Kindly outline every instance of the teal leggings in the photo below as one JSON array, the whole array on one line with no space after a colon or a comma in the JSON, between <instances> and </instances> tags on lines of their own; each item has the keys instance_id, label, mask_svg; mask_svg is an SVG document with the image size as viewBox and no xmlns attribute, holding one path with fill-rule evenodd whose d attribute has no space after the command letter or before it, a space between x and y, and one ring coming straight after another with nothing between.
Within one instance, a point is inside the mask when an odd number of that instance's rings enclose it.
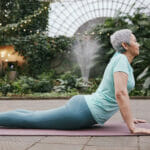
<instances>
[{"instance_id":1,"label":"teal leggings","mask_svg":"<svg viewBox=\"0 0 150 150\"><path fill-rule=\"evenodd\" d=\"M95 124L96 124L96 122L93 118L85 100L83 95L76 95L71 98L65 105L54 109L47 110L33 111L22 109L17 109L12 111L4 112L0 113L0 126L19 128L26 128L53 129L61 129L70 130L75 129L88 128Z\"/></svg>"}]
</instances>

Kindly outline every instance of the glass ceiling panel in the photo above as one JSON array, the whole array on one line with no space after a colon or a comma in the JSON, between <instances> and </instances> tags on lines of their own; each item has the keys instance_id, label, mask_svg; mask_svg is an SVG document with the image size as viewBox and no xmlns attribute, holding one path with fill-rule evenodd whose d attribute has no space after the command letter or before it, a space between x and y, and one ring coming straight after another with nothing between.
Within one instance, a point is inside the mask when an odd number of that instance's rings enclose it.
<instances>
[{"instance_id":1,"label":"glass ceiling panel","mask_svg":"<svg viewBox=\"0 0 150 150\"><path fill-rule=\"evenodd\" d=\"M78 29L82 25L90 20L101 17L113 17L117 14L118 10L125 14L126 13L128 13L132 15L136 9L136 8L141 7L145 7L144 12L149 13L150 11L150 1L148 0L58 0L52 1L54 2L50 4L49 15L48 34L50 36L57 36L62 35L69 36L73 36Z\"/></svg>"}]
</instances>

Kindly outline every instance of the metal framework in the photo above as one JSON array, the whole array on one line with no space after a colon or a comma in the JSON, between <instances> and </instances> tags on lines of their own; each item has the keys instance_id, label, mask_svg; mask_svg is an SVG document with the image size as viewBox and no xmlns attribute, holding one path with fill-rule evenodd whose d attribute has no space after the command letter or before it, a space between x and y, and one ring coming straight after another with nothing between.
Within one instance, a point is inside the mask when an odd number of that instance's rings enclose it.
<instances>
[{"instance_id":1,"label":"metal framework","mask_svg":"<svg viewBox=\"0 0 150 150\"><path fill-rule=\"evenodd\" d=\"M69 36L69 37L74 35L78 28L90 20L101 17L114 17L116 16L118 12L122 12L122 14L124 14L128 13L131 15L135 12L136 8L143 7L146 9L142 10L146 13L149 13L150 7L150 1L148 0L53 0L51 4L50 3L49 18L49 25L48 23L49 36L57 36L62 35Z\"/></svg>"}]
</instances>

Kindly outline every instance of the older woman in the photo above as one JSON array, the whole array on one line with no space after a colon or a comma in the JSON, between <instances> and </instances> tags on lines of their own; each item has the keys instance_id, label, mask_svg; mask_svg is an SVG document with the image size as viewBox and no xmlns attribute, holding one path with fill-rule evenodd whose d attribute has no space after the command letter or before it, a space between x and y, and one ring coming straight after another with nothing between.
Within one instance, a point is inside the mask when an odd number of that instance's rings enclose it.
<instances>
[{"instance_id":1,"label":"older woman","mask_svg":"<svg viewBox=\"0 0 150 150\"><path fill-rule=\"evenodd\" d=\"M121 114L129 129L131 133L141 133L150 134L150 129L138 128L136 128L135 124L138 123L142 123L146 122L145 120L135 119L133 119L130 108L130 105L128 93L129 92L134 88L135 84L135 82L133 74L133 69L131 65L131 63L134 58L134 57L139 55L139 45L136 40L136 38L130 29L123 29L118 31L117 31L110 37L111 43L113 47L116 51L112 58L111 59L105 70L102 81L94 94L87 96L85 96L86 101L96 122L102 125L116 112L120 109Z\"/></svg>"},{"instance_id":2,"label":"older woman","mask_svg":"<svg viewBox=\"0 0 150 150\"><path fill-rule=\"evenodd\" d=\"M0 126L4 126L22 128L30 128L53 129L77 129L90 127L95 124L103 125L110 117L120 109L121 114L129 129L133 133L143 133L150 134L150 129L136 128L135 123L146 122L145 120L133 119L130 108L129 98L128 93L133 89L135 84L132 67L130 65L135 56L139 55L139 45L136 41L135 37L130 30L126 29L122 29L114 33L111 37L111 42L113 47L116 51L106 68L104 73L103 78L96 92L89 95L77 95L72 97L65 105L58 108L48 110L34 111L21 109L17 109L12 111L4 112L0 113Z\"/></svg>"}]
</instances>

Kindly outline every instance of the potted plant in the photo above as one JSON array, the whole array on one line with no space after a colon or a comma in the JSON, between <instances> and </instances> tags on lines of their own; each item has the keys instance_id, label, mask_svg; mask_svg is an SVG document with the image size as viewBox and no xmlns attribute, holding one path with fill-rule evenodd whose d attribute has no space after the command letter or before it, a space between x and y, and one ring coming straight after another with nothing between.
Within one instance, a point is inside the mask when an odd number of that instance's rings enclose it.
<instances>
[{"instance_id":1,"label":"potted plant","mask_svg":"<svg viewBox=\"0 0 150 150\"><path fill-rule=\"evenodd\" d=\"M17 76L17 70L16 72L17 67L17 63L13 62L9 62L8 65L8 69L7 67L8 72L8 76L9 80L15 80Z\"/></svg>"}]
</instances>

